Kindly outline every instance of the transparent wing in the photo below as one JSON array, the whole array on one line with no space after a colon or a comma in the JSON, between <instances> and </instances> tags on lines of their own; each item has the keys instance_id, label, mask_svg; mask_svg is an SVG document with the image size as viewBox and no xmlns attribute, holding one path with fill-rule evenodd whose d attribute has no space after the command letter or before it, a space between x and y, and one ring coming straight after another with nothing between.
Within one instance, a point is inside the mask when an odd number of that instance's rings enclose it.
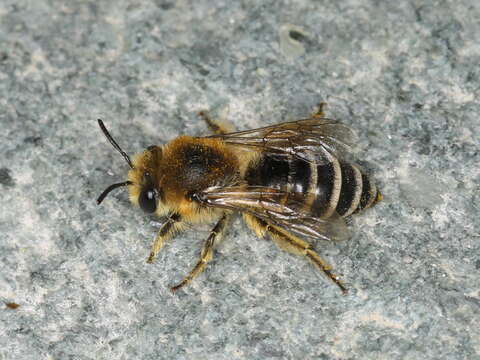
<instances>
[{"instance_id":1,"label":"transparent wing","mask_svg":"<svg viewBox=\"0 0 480 360\"><path fill-rule=\"evenodd\" d=\"M194 199L207 206L222 208L236 211L245 212L255 216L269 223L280 227L302 237L335 241L346 240L349 234L344 219L337 215L331 217L327 219L318 218L302 210L304 203L299 199L295 200L290 198L285 202L286 192L272 188L259 186L234 186L232 187L212 187L205 190L194 195Z\"/></svg>"},{"instance_id":2,"label":"transparent wing","mask_svg":"<svg viewBox=\"0 0 480 360\"><path fill-rule=\"evenodd\" d=\"M215 138L220 138L228 144L242 147L255 148L264 152L273 153L282 156L292 155L307 161L312 161L312 154L316 161L322 160L331 161L332 156L336 158L344 158L353 152L353 144L356 137L352 129L345 125L335 120L324 118L310 118L308 119L298 120L274 125L261 128L219 135L209 136Z\"/></svg>"}]
</instances>

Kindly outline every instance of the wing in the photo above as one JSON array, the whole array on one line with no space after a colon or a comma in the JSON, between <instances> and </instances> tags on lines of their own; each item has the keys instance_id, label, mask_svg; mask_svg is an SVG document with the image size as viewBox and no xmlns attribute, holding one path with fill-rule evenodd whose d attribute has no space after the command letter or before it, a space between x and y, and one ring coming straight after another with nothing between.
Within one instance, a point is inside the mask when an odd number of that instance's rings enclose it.
<instances>
[{"instance_id":1,"label":"wing","mask_svg":"<svg viewBox=\"0 0 480 360\"><path fill-rule=\"evenodd\" d=\"M214 138L220 138L228 144L248 148L256 148L265 152L273 153L282 156L287 156L292 155L307 161L312 161L312 154L316 161L323 160L327 162L332 160L332 156L336 158L343 158L352 152L352 145L356 137L353 131L347 126L335 120L324 118L310 118L306 119L282 123L257 129L235 132L226 134L208 136Z\"/></svg>"},{"instance_id":2,"label":"wing","mask_svg":"<svg viewBox=\"0 0 480 360\"><path fill-rule=\"evenodd\" d=\"M193 199L207 206L221 208L248 213L257 217L269 223L280 227L297 235L310 238L337 241L348 239L348 231L344 219L337 215L326 219L317 218L302 210L304 203L299 200L293 200L289 198L285 205L281 203L285 198L286 192L272 188L259 186L243 186L221 187L215 186L193 195Z\"/></svg>"}]
</instances>

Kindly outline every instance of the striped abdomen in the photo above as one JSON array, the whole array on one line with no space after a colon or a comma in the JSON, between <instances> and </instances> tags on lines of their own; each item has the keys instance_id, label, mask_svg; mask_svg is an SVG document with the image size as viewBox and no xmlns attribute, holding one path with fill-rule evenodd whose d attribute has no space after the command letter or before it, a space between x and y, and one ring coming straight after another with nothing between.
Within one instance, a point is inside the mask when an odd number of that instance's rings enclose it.
<instances>
[{"instance_id":1,"label":"striped abdomen","mask_svg":"<svg viewBox=\"0 0 480 360\"><path fill-rule=\"evenodd\" d=\"M324 164L319 164L313 160L309 162L295 157L279 157L269 154L264 154L259 161L248 169L246 179L249 185L265 186L284 190L287 194L283 203L291 203L294 199L296 204L300 203L304 210L317 217L326 218L332 216L335 212L344 217L372 206L381 199L381 195L372 181L354 165L332 158L331 162Z\"/></svg>"}]
</instances>

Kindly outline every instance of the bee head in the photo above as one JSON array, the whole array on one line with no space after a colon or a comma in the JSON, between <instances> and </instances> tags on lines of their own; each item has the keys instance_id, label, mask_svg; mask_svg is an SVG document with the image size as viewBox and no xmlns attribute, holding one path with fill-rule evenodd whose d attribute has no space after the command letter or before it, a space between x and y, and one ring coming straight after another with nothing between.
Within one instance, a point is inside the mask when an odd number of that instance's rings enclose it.
<instances>
[{"instance_id":1,"label":"bee head","mask_svg":"<svg viewBox=\"0 0 480 360\"><path fill-rule=\"evenodd\" d=\"M139 206L145 213L155 213L163 200L163 192L159 185L159 179L158 170L162 155L162 148L157 146L151 146L139 154L135 155L133 162L133 168L128 173L128 179L134 186L129 186L129 197L131 202L135 205Z\"/></svg>"},{"instance_id":2,"label":"bee head","mask_svg":"<svg viewBox=\"0 0 480 360\"><path fill-rule=\"evenodd\" d=\"M103 133L112 145L123 157L130 167L128 175L128 180L123 182L112 184L104 190L97 200L97 204L100 204L111 191L119 187L125 186L129 186L129 195L131 202L139 206L144 211L148 213L154 213L157 209L158 203L162 196L162 191L154 184L158 184L155 172L156 165L160 159L162 150L157 146L149 146L143 153L137 154L132 162L129 156L123 151L110 134L104 125L102 120L98 119L98 123Z\"/></svg>"}]
</instances>

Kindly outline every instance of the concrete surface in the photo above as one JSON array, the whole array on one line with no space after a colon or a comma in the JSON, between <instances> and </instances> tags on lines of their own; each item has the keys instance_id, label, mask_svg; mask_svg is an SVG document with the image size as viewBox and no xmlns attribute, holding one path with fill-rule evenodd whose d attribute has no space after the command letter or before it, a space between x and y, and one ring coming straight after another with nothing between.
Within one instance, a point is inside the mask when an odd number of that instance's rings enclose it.
<instances>
[{"instance_id":1,"label":"concrete surface","mask_svg":"<svg viewBox=\"0 0 480 360\"><path fill-rule=\"evenodd\" d=\"M1 0L0 5L0 186L3 204L0 210L0 301L20 304L16 310L4 306L0 311L0 359L480 359L479 151L480 3L476 1L252 1L53 1ZM145 263L153 237L161 221L131 207L124 189L118 190L98 208L94 200L106 186L125 179L127 166L97 128L96 119L101 117L120 144L131 154L182 134L200 135L209 133L195 113L204 109L229 120L241 130L307 116L319 101L328 101L328 115L342 120L358 131L360 158L369 164L385 196L384 202L351 222L352 239L338 244L317 242L316 247L351 289L345 297L306 261L278 250L270 241L259 241L237 218L207 271L186 289L173 296L167 288L185 276L195 262L209 226L192 229L168 244L153 266Z\"/></svg>"}]
</instances>

